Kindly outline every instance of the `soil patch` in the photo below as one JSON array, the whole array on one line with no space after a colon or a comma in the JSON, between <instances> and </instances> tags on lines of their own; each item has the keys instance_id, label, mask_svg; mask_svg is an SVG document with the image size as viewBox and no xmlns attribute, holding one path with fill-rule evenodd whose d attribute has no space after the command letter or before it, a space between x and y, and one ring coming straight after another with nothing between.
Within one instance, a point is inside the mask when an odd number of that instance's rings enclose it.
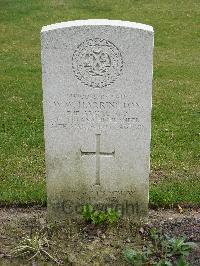
<instances>
[{"instance_id":1,"label":"soil patch","mask_svg":"<svg viewBox=\"0 0 200 266\"><path fill-rule=\"evenodd\" d=\"M56 265L46 256L41 256L37 259L28 261L27 257L21 258L15 258L11 255L11 251L18 245L23 237L30 237L39 232L45 231L46 235L49 240L49 245L48 252L58 261L64 265L128 265L124 259L122 252L127 247L135 248L145 241L146 233L149 227L154 227L158 228L171 237L186 236L187 240L198 243L198 248L192 252L189 258L191 265L200 266L200 209L195 209L149 210L149 221L145 224L133 224L127 220L123 220L114 225L100 226L88 225L83 220L75 221L71 220L61 225L56 224L47 225L46 220L46 208L0 208L0 265Z\"/></svg>"}]
</instances>

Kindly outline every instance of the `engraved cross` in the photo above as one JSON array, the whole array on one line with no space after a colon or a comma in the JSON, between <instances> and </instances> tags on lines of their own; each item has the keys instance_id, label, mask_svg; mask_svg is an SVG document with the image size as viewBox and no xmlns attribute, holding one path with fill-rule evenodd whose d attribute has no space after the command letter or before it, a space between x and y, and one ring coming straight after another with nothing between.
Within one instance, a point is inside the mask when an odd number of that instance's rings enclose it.
<instances>
[{"instance_id":1,"label":"engraved cross","mask_svg":"<svg viewBox=\"0 0 200 266\"><path fill-rule=\"evenodd\" d=\"M102 134L96 134L96 151L92 152L82 151L81 149L81 156L94 155L96 155L96 180L95 185L100 185L100 156L114 157L115 153L115 149L114 151L109 153L110 152L101 152L100 149L100 135Z\"/></svg>"}]
</instances>

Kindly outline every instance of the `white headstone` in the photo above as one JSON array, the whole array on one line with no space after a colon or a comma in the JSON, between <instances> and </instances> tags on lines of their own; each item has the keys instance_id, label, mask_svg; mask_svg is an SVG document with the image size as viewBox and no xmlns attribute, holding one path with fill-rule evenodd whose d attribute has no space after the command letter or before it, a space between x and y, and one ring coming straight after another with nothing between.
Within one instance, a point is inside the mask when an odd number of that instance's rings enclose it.
<instances>
[{"instance_id":1,"label":"white headstone","mask_svg":"<svg viewBox=\"0 0 200 266\"><path fill-rule=\"evenodd\" d=\"M131 22L106 20L82 20L59 23L43 27L41 32L42 50L43 101L44 109L45 139L46 167L47 171L48 211L51 217L59 219L81 211L82 206L88 203L104 207L116 207L121 210L123 215L131 215L135 217L146 215L148 204L150 156L152 76L153 41L153 30L151 26Z\"/></svg>"}]
</instances>

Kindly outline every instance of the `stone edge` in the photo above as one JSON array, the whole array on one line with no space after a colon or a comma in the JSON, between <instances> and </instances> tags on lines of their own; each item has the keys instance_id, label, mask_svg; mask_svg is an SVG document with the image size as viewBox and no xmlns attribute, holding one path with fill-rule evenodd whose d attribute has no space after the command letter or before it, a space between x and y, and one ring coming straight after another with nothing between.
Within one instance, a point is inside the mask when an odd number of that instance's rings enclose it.
<instances>
[{"instance_id":1,"label":"stone edge","mask_svg":"<svg viewBox=\"0 0 200 266\"><path fill-rule=\"evenodd\" d=\"M90 19L86 20L77 20L65 22L57 23L45 26L42 27L41 33L53 30L71 27L90 26L115 26L129 28L138 29L146 31L153 32L153 27L149 25L139 23L126 21L117 20L101 19Z\"/></svg>"}]
</instances>

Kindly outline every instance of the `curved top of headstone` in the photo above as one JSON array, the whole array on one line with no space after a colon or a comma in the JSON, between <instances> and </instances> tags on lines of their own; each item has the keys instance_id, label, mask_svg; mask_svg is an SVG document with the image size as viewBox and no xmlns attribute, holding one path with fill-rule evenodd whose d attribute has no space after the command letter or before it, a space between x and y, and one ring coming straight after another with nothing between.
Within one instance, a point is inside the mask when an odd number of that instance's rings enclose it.
<instances>
[{"instance_id":1,"label":"curved top of headstone","mask_svg":"<svg viewBox=\"0 0 200 266\"><path fill-rule=\"evenodd\" d=\"M126 21L117 20L101 19L89 19L87 20L78 20L65 22L57 23L45 26L43 26L41 32L44 32L53 30L60 29L68 27L93 26L111 26L124 27L142 30L146 31L153 32L153 27L149 25L138 23Z\"/></svg>"}]
</instances>

